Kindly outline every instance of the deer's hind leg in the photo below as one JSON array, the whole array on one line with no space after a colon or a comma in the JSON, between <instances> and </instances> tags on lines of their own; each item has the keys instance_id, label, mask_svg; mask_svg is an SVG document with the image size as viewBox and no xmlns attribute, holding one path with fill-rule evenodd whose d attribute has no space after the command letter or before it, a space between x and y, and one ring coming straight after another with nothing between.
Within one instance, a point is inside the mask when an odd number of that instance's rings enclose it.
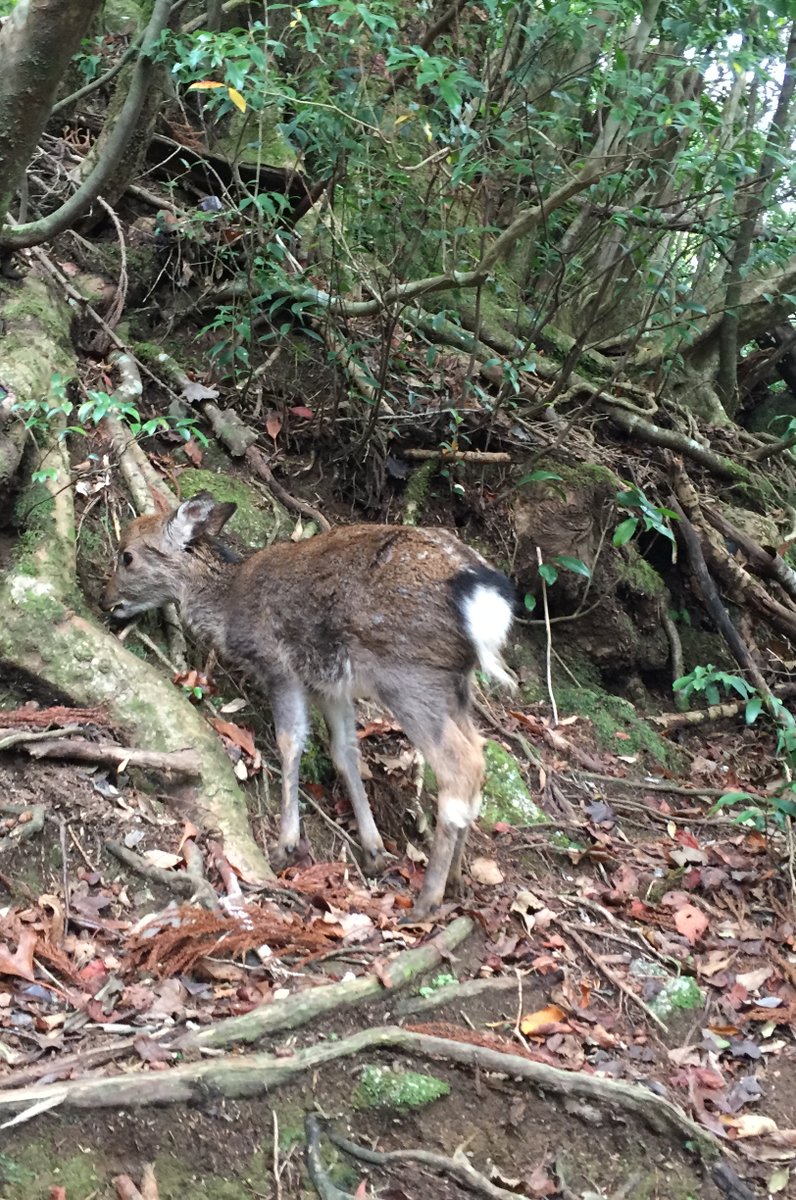
<instances>
[{"instance_id":1,"label":"deer's hind leg","mask_svg":"<svg viewBox=\"0 0 796 1200\"><path fill-rule=\"evenodd\" d=\"M423 681L413 680L413 686L384 698L409 738L421 752L436 775L438 791L436 830L424 883L413 909L412 917L421 920L442 903L449 878L452 885L457 883L468 830L479 811L484 769L482 741L461 702L461 695L448 677L433 676Z\"/></svg>"}]
</instances>

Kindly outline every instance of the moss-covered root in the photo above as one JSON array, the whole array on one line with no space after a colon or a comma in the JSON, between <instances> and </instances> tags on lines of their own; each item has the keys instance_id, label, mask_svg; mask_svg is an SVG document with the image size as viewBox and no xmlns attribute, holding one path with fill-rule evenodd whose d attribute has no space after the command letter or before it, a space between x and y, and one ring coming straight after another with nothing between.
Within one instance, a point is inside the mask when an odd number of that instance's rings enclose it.
<instances>
[{"instance_id":1,"label":"moss-covered root","mask_svg":"<svg viewBox=\"0 0 796 1200\"><path fill-rule=\"evenodd\" d=\"M0 610L5 614L0 629L0 658L35 676L84 705L106 705L115 723L126 729L134 742L148 749L167 751L192 746L201 758L201 787L196 817L222 832L227 857L246 879L256 884L274 878L269 865L249 833L244 801L228 759L215 735L192 707L159 672L130 653L118 640L78 612L81 602L76 587L74 561L74 518L66 459L54 427L52 444L42 447L42 459L56 476L24 493L19 507L28 524L22 551L0 590Z\"/></svg>"},{"instance_id":2,"label":"moss-covered root","mask_svg":"<svg viewBox=\"0 0 796 1200\"><path fill-rule=\"evenodd\" d=\"M0 629L0 658L30 672L83 705L106 705L114 722L127 730L133 743L164 752L192 746L201 757L201 786L196 804L200 820L223 834L227 858L246 880L258 884L274 878L268 863L249 832L245 803L230 764L217 737L192 707L153 667L134 656L106 632L70 609L45 577L19 572L10 575L0 593L0 610L5 614Z\"/></svg>"}]
</instances>

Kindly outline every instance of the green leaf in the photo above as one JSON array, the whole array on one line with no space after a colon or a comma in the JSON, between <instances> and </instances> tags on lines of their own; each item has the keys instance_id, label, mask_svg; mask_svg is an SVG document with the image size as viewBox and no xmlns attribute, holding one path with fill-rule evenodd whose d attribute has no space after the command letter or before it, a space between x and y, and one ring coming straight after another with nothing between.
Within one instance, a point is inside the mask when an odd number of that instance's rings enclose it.
<instances>
[{"instance_id":1,"label":"green leaf","mask_svg":"<svg viewBox=\"0 0 796 1200\"><path fill-rule=\"evenodd\" d=\"M553 560L556 564L590 580L592 574L591 570L582 560L566 555L556 555Z\"/></svg>"},{"instance_id":2,"label":"green leaf","mask_svg":"<svg viewBox=\"0 0 796 1200\"><path fill-rule=\"evenodd\" d=\"M526 593L523 602L527 611L532 612L536 609L537 600L531 593Z\"/></svg>"},{"instance_id":3,"label":"green leaf","mask_svg":"<svg viewBox=\"0 0 796 1200\"><path fill-rule=\"evenodd\" d=\"M638 525L638 518L628 518L621 522L615 531L612 540L612 544L618 548L629 542L636 532Z\"/></svg>"},{"instance_id":4,"label":"green leaf","mask_svg":"<svg viewBox=\"0 0 796 1200\"><path fill-rule=\"evenodd\" d=\"M554 584L558 577L558 573L553 565L548 563L543 563L539 565L539 573L545 582L550 586Z\"/></svg>"},{"instance_id":5,"label":"green leaf","mask_svg":"<svg viewBox=\"0 0 796 1200\"><path fill-rule=\"evenodd\" d=\"M744 791L739 791L735 792L729 792L722 795L713 807L712 811L742 803L753 802L756 798L752 794Z\"/></svg>"},{"instance_id":6,"label":"green leaf","mask_svg":"<svg viewBox=\"0 0 796 1200\"><path fill-rule=\"evenodd\" d=\"M540 469L523 475L514 486L520 487L533 482L556 481L561 481L561 476L555 473L545 470Z\"/></svg>"},{"instance_id":7,"label":"green leaf","mask_svg":"<svg viewBox=\"0 0 796 1200\"><path fill-rule=\"evenodd\" d=\"M752 725L756 720L762 710L763 706L762 699L758 696L754 696L747 701L745 712L745 720L747 725Z\"/></svg>"}]
</instances>

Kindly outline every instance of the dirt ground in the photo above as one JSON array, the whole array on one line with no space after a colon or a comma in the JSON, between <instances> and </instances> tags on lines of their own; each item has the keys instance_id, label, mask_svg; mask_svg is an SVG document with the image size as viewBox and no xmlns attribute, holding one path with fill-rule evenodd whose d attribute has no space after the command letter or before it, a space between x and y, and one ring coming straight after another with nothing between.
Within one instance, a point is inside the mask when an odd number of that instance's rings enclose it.
<instances>
[{"instance_id":1,"label":"dirt ground","mask_svg":"<svg viewBox=\"0 0 796 1200\"><path fill-rule=\"evenodd\" d=\"M374 1003L333 1012L307 1027L265 1038L255 1048L283 1056L375 1026L395 1024L519 1052L562 1067L644 1084L673 1100L720 1139L723 1162L759 1196L777 1169L776 1138L750 1155L733 1122L752 1112L782 1132L796 1128L796 1062L787 1008L793 989L786 882L778 877L764 841L710 816L707 803L690 797L587 782L548 754L546 792L553 778L578 842L543 827L481 829L473 839L469 862L496 865L500 880L473 884L461 908L477 918L474 933L427 977ZM4 853L0 862L0 944L16 945L8 913L39 936L35 980L3 975L0 989L0 1091L98 1075L167 1071L182 1055L153 1055L150 1039L161 1031L203 1026L318 985L368 973L433 931L401 929L402 898L415 885L418 868L404 856L385 879L366 889L353 866L333 866L343 842L313 813L307 825L316 860L288 874L287 884L310 900L295 927L349 929L358 912L371 914L368 927L311 955L207 957L175 975L128 961L130 932L145 914L161 912L175 897L117 862L104 847L112 839L134 845L137 853L175 850L184 824L147 779L119 781L94 768L27 761L11 753L0 760L1 803L44 807L43 830ZM23 1200L50 1194L72 1200L110 1200L119 1174L139 1180L146 1163L153 1163L160 1198L315 1197L304 1157L305 1115L315 1111L352 1142L382 1150L421 1148L452 1157L458 1149L503 1195L687 1198L733 1195L712 1180L716 1162L687 1139L653 1131L639 1115L544 1091L505 1075L387 1050L360 1054L298 1077L265 1097L231 1100L212 1093L189 1105L79 1111L57 1107L3 1131L0 1147L0 1197ZM323 1137L320 1154L329 1179L346 1194L396 1200L471 1196L460 1182L413 1163L371 1168L345 1155ZM445 1094L419 1108L363 1106L360 1083L373 1065L434 1076ZM696 1007L671 1012L662 1031L628 992L651 1004L657 984L636 969L643 960L669 964L702 987ZM695 943L677 930L683 888L707 919ZM493 984L435 1006L435 992L478 978ZM348 820L333 789L319 801L344 830ZM256 801L263 788L253 794L253 828L266 839L272 822ZM389 731L367 739L382 752L397 738Z\"/></svg>"}]
</instances>

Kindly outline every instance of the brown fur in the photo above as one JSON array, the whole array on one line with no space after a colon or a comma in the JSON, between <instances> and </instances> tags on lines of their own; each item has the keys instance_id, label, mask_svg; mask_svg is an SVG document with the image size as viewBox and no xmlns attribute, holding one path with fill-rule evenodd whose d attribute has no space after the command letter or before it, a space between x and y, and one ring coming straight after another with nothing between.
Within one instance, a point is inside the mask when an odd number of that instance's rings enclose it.
<instances>
[{"instance_id":1,"label":"brown fur","mask_svg":"<svg viewBox=\"0 0 796 1200\"><path fill-rule=\"evenodd\" d=\"M277 859L284 862L296 852L299 836L297 795L299 760L307 729L307 700L312 699L323 711L330 729L332 756L347 784L359 826L367 868L379 869L384 851L359 777L352 697L371 696L389 708L437 774L439 793L437 832L425 886L415 909L421 915L440 902L449 872L458 874L467 825L478 813L483 767L482 744L469 716L469 679L478 657L455 588L486 572L487 588L503 578L490 570L478 554L447 532L406 527L365 525L342 528L306 541L273 545L240 562L224 562L215 540L234 509L203 494L182 505L171 517L142 517L132 522L121 539L118 565L104 592L102 606L124 617L175 600L187 625L211 640L227 661L245 672L270 694L283 770L282 817Z\"/></svg>"}]
</instances>

